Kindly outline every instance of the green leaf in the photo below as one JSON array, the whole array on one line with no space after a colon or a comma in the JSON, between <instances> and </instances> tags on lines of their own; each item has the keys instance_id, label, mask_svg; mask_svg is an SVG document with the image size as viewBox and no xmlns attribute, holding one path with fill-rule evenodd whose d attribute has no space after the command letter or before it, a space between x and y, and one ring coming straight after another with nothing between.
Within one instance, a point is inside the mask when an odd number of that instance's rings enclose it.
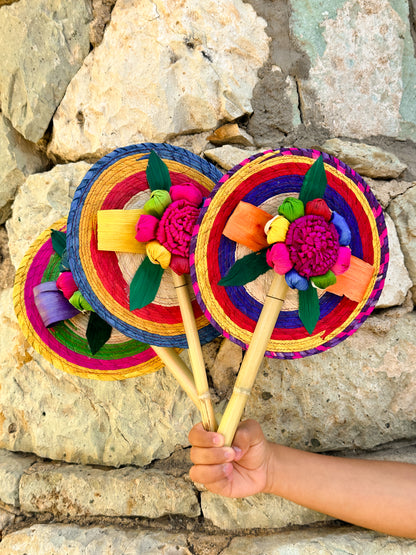
<instances>
[{"instance_id":1,"label":"green leaf","mask_svg":"<svg viewBox=\"0 0 416 555\"><path fill-rule=\"evenodd\" d=\"M62 257L63 253L66 248L66 233L52 229L51 232L52 247L57 254Z\"/></svg>"},{"instance_id":2,"label":"green leaf","mask_svg":"<svg viewBox=\"0 0 416 555\"><path fill-rule=\"evenodd\" d=\"M108 340L110 337L112 329L111 325L104 320L97 314L91 311L88 323L86 333L86 337L90 348L93 355L95 355Z\"/></svg>"},{"instance_id":3,"label":"green leaf","mask_svg":"<svg viewBox=\"0 0 416 555\"><path fill-rule=\"evenodd\" d=\"M136 272L136 273L130 285L130 310L138 309L148 305L153 301L158 291L164 270L159 264L153 264L147 256L146 256Z\"/></svg>"},{"instance_id":4,"label":"green leaf","mask_svg":"<svg viewBox=\"0 0 416 555\"><path fill-rule=\"evenodd\" d=\"M250 254L236 261L223 278L219 281L219 285L228 286L241 286L254 280L259 276L267 272L271 267L267 264L266 259L267 247L261 250Z\"/></svg>"},{"instance_id":5,"label":"green leaf","mask_svg":"<svg viewBox=\"0 0 416 555\"><path fill-rule=\"evenodd\" d=\"M147 179L149 187L152 191L157 190L163 190L170 191L171 182L168 167L155 151L151 151L150 154L146 172Z\"/></svg>"},{"instance_id":6,"label":"green leaf","mask_svg":"<svg viewBox=\"0 0 416 555\"><path fill-rule=\"evenodd\" d=\"M298 290L299 298L299 316L304 326L310 335L312 334L320 317L320 307L317 289L310 285L306 291Z\"/></svg>"},{"instance_id":7,"label":"green leaf","mask_svg":"<svg viewBox=\"0 0 416 555\"><path fill-rule=\"evenodd\" d=\"M313 164L305 175L299 196L299 198L305 204L311 200L324 197L327 183L322 154Z\"/></svg>"}]
</instances>

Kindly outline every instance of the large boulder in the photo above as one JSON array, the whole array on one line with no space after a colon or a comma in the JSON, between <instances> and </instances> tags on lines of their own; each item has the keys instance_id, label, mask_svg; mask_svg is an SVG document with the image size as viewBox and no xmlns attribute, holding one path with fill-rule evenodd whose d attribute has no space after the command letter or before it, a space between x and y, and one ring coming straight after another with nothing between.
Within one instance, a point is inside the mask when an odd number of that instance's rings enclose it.
<instances>
[{"instance_id":1,"label":"large boulder","mask_svg":"<svg viewBox=\"0 0 416 555\"><path fill-rule=\"evenodd\" d=\"M36 142L43 136L60 102L71 79L75 75L89 51L89 23L92 17L90 2L86 0L80 0L76 2L61 2L61 0L21 0L9 6L3 7L0 11L0 49L2 53L0 68L0 102L3 113L26 139Z\"/></svg>"},{"instance_id":2,"label":"large boulder","mask_svg":"<svg viewBox=\"0 0 416 555\"><path fill-rule=\"evenodd\" d=\"M409 6L407 0L369 2L365 0L338 0L326 4L324 10L321 0L291 0L291 32L298 44L310 58L309 78L299 80L304 121L307 125L314 123L320 124L329 131L330 135L357 138L381 135L416 139L416 114L415 109L416 61L414 57L414 48L409 23Z\"/></svg>"},{"instance_id":3,"label":"large boulder","mask_svg":"<svg viewBox=\"0 0 416 555\"><path fill-rule=\"evenodd\" d=\"M119 0L114 9L102 42L87 58L83 66L71 83L54 118L50 153L69 160L76 160L86 156L99 157L117 147L144 141L166 142L176 135L194 133L214 129L219 122L229 121L252 112L251 100L252 92L257 80L257 71L268 58L268 38L264 30L266 22L257 16L251 5L238 0L172 2L143 0Z\"/></svg>"},{"instance_id":4,"label":"large boulder","mask_svg":"<svg viewBox=\"0 0 416 555\"><path fill-rule=\"evenodd\" d=\"M26 140L18 133L13 128L8 120L0 114L0 224L5 222L11 215L13 201L18 190L28 175L44 169L47 164L46 156L32 143Z\"/></svg>"},{"instance_id":5,"label":"large boulder","mask_svg":"<svg viewBox=\"0 0 416 555\"><path fill-rule=\"evenodd\" d=\"M416 300L416 209L416 187L414 186L401 195L392 200L389 207L389 212L395 224L404 256L406 266L413 284L412 290L414 303Z\"/></svg>"}]
</instances>

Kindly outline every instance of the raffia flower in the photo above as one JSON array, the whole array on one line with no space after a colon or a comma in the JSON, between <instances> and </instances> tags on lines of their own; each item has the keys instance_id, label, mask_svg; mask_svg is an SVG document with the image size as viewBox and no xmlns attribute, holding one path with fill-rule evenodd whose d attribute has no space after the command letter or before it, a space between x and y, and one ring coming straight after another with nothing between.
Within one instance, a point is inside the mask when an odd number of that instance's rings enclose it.
<instances>
[{"instance_id":1,"label":"raffia flower","mask_svg":"<svg viewBox=\"0 0 416 555\"><path fill-rule=\"evenodd\" d=\"M152 214L146 213L141 215L136 225L136 241L148 243L146 250L150 260L155 264L159 264L165 269L169 267L180 275L189 272L189 251L193 228L200 212L199 206L203 197L199 189L190 183L172 186L170 190L170 197L173 201L165 207L162 214L158 217ZM158 198L157 193L153 197Z\"/></svg>"},{"instance_id":2,"label":"raffia flower","mask_svg":"<svg viewBox=\"0 0 416 555\"><path fill-rule=\"evenodd\" d=\"M169 251L173 254L185 257L189 257L190 243L193 229L199 214L199 209L189 202L185 200L181 199L170 204L163 214L158 227L156 235L156 239Z\"/></svg>"},{"instance_id":3,"label":"raffia flower","mask_svg":"<svg viewBox=\"0 0 416 555\"><path fill-rule=\"evenodd\" d=\"M323 199L317 199L308 203L303 211L300 199L288 198L278 210L291 220L287 227L287 234L275 235L278 241L267 251L267 263L278 273L285 276L289 287L305 290L309 287L309 282L318 287L324 288L336 282L336 275L346 272L350 264L351 252L347 246L351 238L350 230L345 220L336 213L332 213ZM277 220L282 227L282 222L285 218L281 215ZM266 236L270 243L271 234Z\"/></svg>"}]
</instances>

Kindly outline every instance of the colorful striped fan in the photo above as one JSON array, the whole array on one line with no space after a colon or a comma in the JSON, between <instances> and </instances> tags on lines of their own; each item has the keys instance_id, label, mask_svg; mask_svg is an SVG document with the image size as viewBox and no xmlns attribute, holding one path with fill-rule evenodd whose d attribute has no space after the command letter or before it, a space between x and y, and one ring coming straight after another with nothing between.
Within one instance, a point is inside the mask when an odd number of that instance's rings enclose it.
<instances>
[{"instance_id":1,"label":"colorful striped fan","mask_svg":"<svg viewBox=\"0 0 416 555\"><path fill-rule=\"evenodd\" d=\"M356 172L337 159L318 151L292 148L266 152L245 160L227 173L204 203L191 245L191 274L197 299L205 316L220 333L247 349L234 392L219 428L230 445L263 356L292 359L319 353L333 347L356 331L373 310L384 284L388 261L387 233L381 208L365 182Z\"/></svg>"},{"instance_id":2,"label":"colorful striped fan","mask_svg":"<svg viewBox=\"0 0 416 555\"><path fill-rule=\"evenodd\" d=\"M26 253L17 272L13 294L15 311L21 328L29 343L47 360L57 368L81 377L102 380L120 380L145 374L156 371L164 365L148 344L129 338L114 330L106 344L93 356L86 337L89 315L75 310L67 315L71 318L57 322L50 326L46 326L36 305L35 294L36 288L43 284L50 284L57 281L60 272L61 257L53 250L50 228L39 236ZM63 233L66 229L66 219L62 219L50 227Z\"/></svg>"},{"instance_id":3,"label":"colorful striped fan","mask_svg":"<svg viewBox=\"0 0 416 555\"><path fill-rule=\"evenodd\" d=\"M197 401L206 427L212 429L216 427L202 355L201 346L219 334L204 317L195 298L189 299L185 268L178 276L178 266L189 268L189 246L192 226L198 214L202 198L208 195L222 175L212 164L184 149L165 144L146 143L118 149L107 155L92 166L75 193L68 219L68 251L70 266L80 290L87 301L102 318L128 337L149 343L170 369L175 365L180 369L181 360L166 356L173 347L185 348L189 346L190 356L198 397ZM186 255L178 256L170 253L156 241L136 240L137 226L145 215L154 227L163 228L171 243L174 235L189 235ZM187 200L181 197L185 189L191 189L200 200L190 208ZM185 227L177 231L175 224L183 219ZM151 242L159 254L148 251ZM161 251L163 259L156 260ZM175 193L182 198L171 197Z\"/></svg>"}]
</instances>

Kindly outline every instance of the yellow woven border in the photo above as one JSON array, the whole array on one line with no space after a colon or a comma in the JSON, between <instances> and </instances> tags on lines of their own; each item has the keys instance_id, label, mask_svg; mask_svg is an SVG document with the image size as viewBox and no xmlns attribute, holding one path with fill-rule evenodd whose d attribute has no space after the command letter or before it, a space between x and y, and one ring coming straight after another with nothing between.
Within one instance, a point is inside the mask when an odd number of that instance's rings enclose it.
<instances>
[{"instance_id":1,"label":"yellow woven border","mask_svg":"<svg viewBox=\"0 0 416 555\"><path fill-rule=\"evenodd\" d=\"M228 198L245 179L263 169L269 168L288 163L298 163L312 165L316 160L302 156L290 155L268 159L273 153L269 153L242 167L223 184L211 201L198 232L198 239L195 254L197 279L202 299L213 318L222 328L236 338L248 345L251 341L252 333L239 327L223 310L216 298L212 295L206 296L211 290L209 279L207 252L213 222L216 215ZM324 164L325 170L341 180L345 185L358 199L369 221L372 234L371 238L374 252L374 272L364 297L347 319L343 321L341 325L324 337L324 332L317 333L299 340L270 340L267 347L267 351L278 352L297 352L312 349L334 338L352 322L361 311L373 289L378 273L381 255L381 250L375 218L365 196L358 188L354 182L331 165Z\"/></svg>"},{"instance_id":2,"label":"yellow woven border","mask_svg":"<svg viewBox=\"0 0 416 555\"><path fill-rule=\"evenodd\" d=\"M116 184L135 173L145 171L148 161L141 159L137 159L138 153L119 160L113 164L99 176L92 186L84 202L78 232L79 240L79 256L87 280L92 290L103 305L107 309L117 318L131 325L148 332L160 335L163 327L163 335L168 336L173 336L186 333L182 322L164 327L159 323L140 318L114 301L113 297L102 287L100 279L90 257L89 242L96 225L96 214L101 207L105 199ZM215 184L206 176L202 173L181 163L164 159L169 171L178 173L185 174L211 191ZM196 319L197 328L200 329L208 324L204 315ZM145 157L145 152L139 154Z\"/></svg>"},{"instance_id":3,"label":"yellow woven border","mask_svg":"<svg viewBox=\"0 0 416 555\"><path fill-rule=\"evenodd\" d=\"M66 224L67 218L62 218L56 222L41 234L30 247L23 258L16 273L15 282L13 290L13 301L15 311L19 325L25 337L34 349L56 368L70 374L85 378L94 379L102 381L109 381L120 380L132 377L136 377L157 371L164 366L160 358L156 356L145 363L126 369L110 371L87 369L72 362L67 360L49 347L43 342L33 327L28 317L25 306L24 291L26 277L36 253L51 236L51 229L61 230Z\"/></svg>"}]
</instances>

